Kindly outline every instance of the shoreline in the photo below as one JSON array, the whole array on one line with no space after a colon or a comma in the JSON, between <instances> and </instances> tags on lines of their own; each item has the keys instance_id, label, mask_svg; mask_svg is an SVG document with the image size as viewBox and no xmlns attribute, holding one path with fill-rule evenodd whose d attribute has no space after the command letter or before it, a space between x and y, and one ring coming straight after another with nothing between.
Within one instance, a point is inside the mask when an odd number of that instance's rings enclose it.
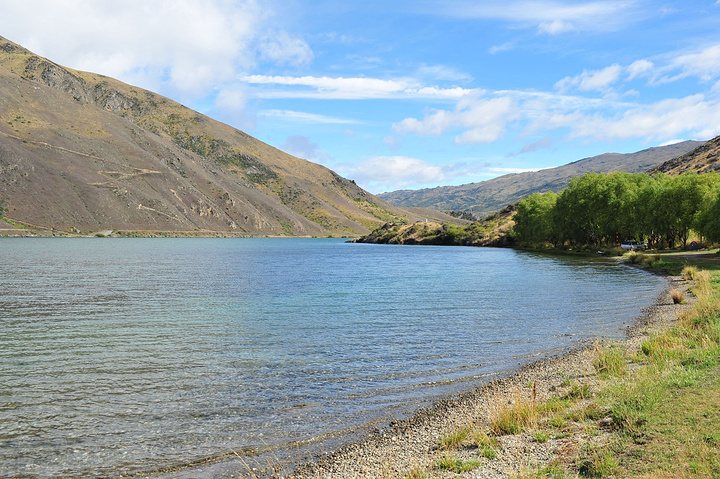
<instances>
[{"instance_id":1,"label":"shoreline","mask_svg":"<svg viewBox=\"0 0 720 479\"><path fill-rule=\"evenodd\" d=\"M597 379L592 363L592 350L599 339L583 341L566 352L534 361L510 373L471 390L445 398L428 407L416 411L406 419L391 421L385 428L377 429L360 440L324 454L295 463L291 473L281 466L274 471L246 471L247 477L282 477L296 479L340 478L344 479L372 477L385 478L405 477L416 467L428 467L442 455L437 446L440 438L473 421L486 421L499 404L512 403L516 398L536 395L537 401L543 401L562 390L568 378L593 384ZM538 467L548 463L555 454L567 454L573 449L573 438L552 440L542 444L522 436L503 436L503 448L496 458L485 460L481 466L461 477L503 478L520 473L527 467ZM668 285L652 304L626 328L625 338L611 342L624 345L630 350L637 350L649 330L662 330L673 324L696 300L687 290L690 285L679 276L667 276ZM688 300L686 305L675 305L670 296L671 289L683 290ZM455 473L446 477L460 477ZM441 472L437 477L445 477Z\"/></svg>"}]
</instances>

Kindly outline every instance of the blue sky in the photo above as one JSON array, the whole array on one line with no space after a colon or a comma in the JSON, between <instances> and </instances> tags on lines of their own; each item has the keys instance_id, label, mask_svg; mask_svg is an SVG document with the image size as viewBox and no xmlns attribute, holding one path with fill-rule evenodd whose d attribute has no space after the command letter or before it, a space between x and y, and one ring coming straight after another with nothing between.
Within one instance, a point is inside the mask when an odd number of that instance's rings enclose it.
<instances>
[{"instance_id":1,"label":"blue sky","mask_svg":"<svg viewBox=\"0 0 720 479\"><path fill-rule=\"evenodd\" d=\"M720 134L720 1L668 1L468 0L362 1L289 0L277 1L182 0L0 0L0 35L66 66L101 73L163 94L297 156L326 165L374 193L482 181L507 173L551 167L606 152L626 153L686 139L708 139Z\"/></svg>"}]
</instances>

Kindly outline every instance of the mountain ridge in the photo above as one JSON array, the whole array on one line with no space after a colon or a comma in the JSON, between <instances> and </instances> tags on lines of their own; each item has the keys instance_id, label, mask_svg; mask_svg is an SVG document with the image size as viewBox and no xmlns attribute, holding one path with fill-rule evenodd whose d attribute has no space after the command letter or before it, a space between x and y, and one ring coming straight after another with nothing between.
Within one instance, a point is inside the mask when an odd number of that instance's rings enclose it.
<instances>
[{"instance_id":1,"label":"mountain ridge","mask_svg":"<svg viewBox=\"0 0 720 479\"><path fill-rule=\"evenodd\" d=\"M702 145L683 155L667 161L660 165L650 170L650 174L663 173L673 175L678 175L690 171L701 173L716 171L720 171L720 136L710 140Z\"/></svg>"},{"instance_id":2,"label":"mountain ridge","mask_svg":"<svg viewBox=\"0 0 720 479\"><path fill-rule=\"evenodd\" d=\"M447 186L417 190L401 190L379 194L380 198L401 207L419 206L444 210L455 210L468 211L479 217L484 217L512 204L533 193L551 191L558 192L566 187L572 177L579 176L591 171L600 172L623 171L632 172L644 172L671 159L682 155L704 144L704 142L688 141L660 147L653 147L629 154L607 153L579 160L557 167L530 172L510 174L481 182L455 186Z\"/></svg>"},{"instance_id":3,"label":"mountain ridge","mask_svg":"<svg viewBox=\"0 0 720 479\"><path fill-rule=\"evenodd\" d=\"M416 214L394 206L378 198L325 167L289 155L237 129L217 121L158 94L95 73L83 72L58 65L0 36L0 148L0 199L7 218L19 224L65 233L111 230L189 233L216 232L247 236L270 235L314 236L325 235L361 235L387 221L417 218Z\"/></svg>"}]
</instances>

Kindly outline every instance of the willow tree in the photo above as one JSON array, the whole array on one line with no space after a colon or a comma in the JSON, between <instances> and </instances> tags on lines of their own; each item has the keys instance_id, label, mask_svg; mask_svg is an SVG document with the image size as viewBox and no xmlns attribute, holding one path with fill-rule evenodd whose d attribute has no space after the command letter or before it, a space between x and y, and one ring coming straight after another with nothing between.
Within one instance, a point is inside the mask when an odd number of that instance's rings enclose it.
<instances>
[{"instance_id":1,"label":"willow tree","mask_svg":"<svg viewBox=\"0 0 720 479\"><path fill-rule=\"evenodd\" d=\"M551 191L543 194L537 193L533 194L519 202L517 207L517 211L514 217L515 224L514 231L517 240L524 243L533 244L537 244L549 242L556 246L558 239L554 226L552 214L558 197L559 196Z\"/></svg>"}]
</instances>

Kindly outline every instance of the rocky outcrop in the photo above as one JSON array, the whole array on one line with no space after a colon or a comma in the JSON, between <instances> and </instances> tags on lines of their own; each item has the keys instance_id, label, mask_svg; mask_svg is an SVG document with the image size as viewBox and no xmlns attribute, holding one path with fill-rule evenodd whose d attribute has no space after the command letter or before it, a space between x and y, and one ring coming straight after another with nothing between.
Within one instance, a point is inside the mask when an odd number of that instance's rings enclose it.
<instances>
[{"instance_id":1,"label":"rocky outcrop","mask_svg":"<svg viewBox=\"0 0 720 479\"><path fill-rule=\"evenodd\" d=\"M716 137L688 153L666 162L650 171L651 175L660 172L673 175L678 175L690 171L705 173L715 171L720 171L720 137Z\"/></svg>"}]
</instances>

